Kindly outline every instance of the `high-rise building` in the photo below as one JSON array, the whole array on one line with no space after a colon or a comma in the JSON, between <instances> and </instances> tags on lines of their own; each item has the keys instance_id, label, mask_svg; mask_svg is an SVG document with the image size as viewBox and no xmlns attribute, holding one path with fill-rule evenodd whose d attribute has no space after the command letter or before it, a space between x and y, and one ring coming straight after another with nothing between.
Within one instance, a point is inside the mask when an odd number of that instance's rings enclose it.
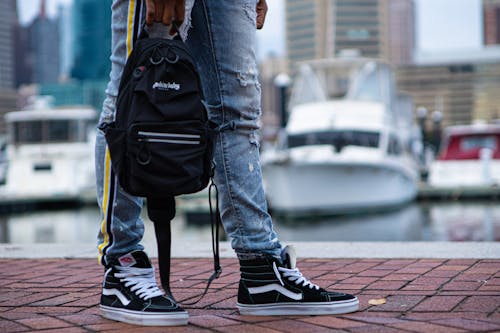
<instances>
[{"instance_id":1,"label":"high-rise building","mask_svg":"<svg viewBox=\"0 0 500 333\"><path fill-rule=\"evenodd\" d=\"M74 51L72 77L81 80L96 80L108 78L111 66L109 58L111 53L111 6L112 0L74 0L73 7L73 19L74 25L73 29L74 35Z\"/></svg>"},{"instance_id":2,"label":"high-rise building","mask_svg":"<svg viewBox=\"0 0 500 333\"><path fill-rule=\"evenodd\" d=\"M496 45L500 44L500 0L483 0L483 13L484 17L483 21L484 27L484 45Z\"/></svg>"},{"instance_id":3,"label":"high-rise building","mask_svg":"<svg viewBox=\"0 0 500 333\"><path fill-rule=\"evenodd\" d=\"M381 46L381 57L385 59L394 66L407 65L413 63L416 46L416 31L415 4L413 0L381 0L379 9L381 26L381 36L380 40Z\"/></svg>"},{"instance_id":4,"label":"high-rise building","mask_svg":"<svg viewBox=\"0 0 500 333\"><path fill-rule=\"evenodd\" d=\"M14 35L17 18L16 1L14 0L4 0L0 2L0 89L12 89L14 86L15 77L14 46Z\"/></svg>"},{"instance_id":5,"label":"high-rise building","mask_svg":"<svg viewBox=\"0 0 500 333\"><path fill-rule=\"evenodd\" d=\"M321 1L309 0L286 0L287 50L291 63L301 60L332 57L346 50L356 50L363 56L384 59L394 65L408 64L412 62L415 44L415 32L414 5L413 0L325 0Z\"/></svg>"},{"instance_id":6,"label":"high-rise building","mask_svg":"<svg viewBox=\"0 0 500 333\"><path fill-rule=\"evenodd\" d=\"M17 8L15 0L2 0L0 3L0 137L4 136L5 132L5 127L3 117L4 113L15 110L16 106L17 98L15 90L13 89L15 85L15 65L14 54L15 28L17 21Z\"/></svg>"},{"instance_id":7,"label":"high-rise building","mask_svg":"<svg viewBox=\"0 0 500 333\"><path fill-rule=\"evenodd\" d=\"M54 83L59 80L60 72L59 36L59 29L57 21L48 17L46 13L45 0L42 0L39 14L28 27L29 43L29 50L32 60L32 82L41 84L48 83Z\"/></svg>"},{"instance_id":8,"label":"high-rise building","mask_svg":"<svg viewBox=\"0 0 500 333\"><path fill-rule=\"evenodd\" d=\"M73 39L73 34L72 13L70 5L60 5L58 8L58 16L60 37L60 54L61 70L60 74L63 81L69 78L73 64L73 48L74 44Z\"/></svg>"}]
</instances>

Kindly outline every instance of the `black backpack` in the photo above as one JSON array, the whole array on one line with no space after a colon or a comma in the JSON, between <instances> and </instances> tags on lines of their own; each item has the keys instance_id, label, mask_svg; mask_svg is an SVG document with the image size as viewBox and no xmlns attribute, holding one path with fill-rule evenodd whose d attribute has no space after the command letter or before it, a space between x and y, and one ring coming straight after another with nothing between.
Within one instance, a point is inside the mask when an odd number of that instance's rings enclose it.
<instances>
[{"instance_id":1,"label":"black backpack","mask_svg":"<svg viewBox=\"0 0 500 333\"><path fill-rule=\"evenodd\" d=\"M115 121L102 127L109 147L113 170L118 177L120 185L130 194L143 197L163 195L173 196L197 192L206 187L209 182L213 168L212 164L215 127L208 119L206 108L203 100L200 80L193 61L182 41L177 39L147 38L142 37L137 40L125 66L118 92Z\"/></svg>"},{"instance_id":2,"label":"black backpack","mask_svg":"<svg viewBox=\"0 0 500 333\"><path fill-rule=\"evenodd\" d=\"M193 61L183 42L179 39L148 38L144 28L127 60L120 83L116 105L116 117L114 122L105 124L100 127L104 132L111 158L113 172L117 175L119 183L125 191L133 195L146 197L149 218L154 222L157 241L160 275L163 288L172 297L169 286L171 234L170 221L175 215L175 204L173 196L197 192L205 188L213 176L213 158L215 135L219 130L208 118L198 74ZM198 300L186 304L194 304L205 295L212 280L220 276L221 272L218 241L219 235L220 214L218 209L217 190L212 181L209 191L210 212L212 228L212 240L214 260L214 272L208 281L205 291ZM215 214L212 210L211 194L213 189L216 195Z\"/></svg>"}]
</instances>

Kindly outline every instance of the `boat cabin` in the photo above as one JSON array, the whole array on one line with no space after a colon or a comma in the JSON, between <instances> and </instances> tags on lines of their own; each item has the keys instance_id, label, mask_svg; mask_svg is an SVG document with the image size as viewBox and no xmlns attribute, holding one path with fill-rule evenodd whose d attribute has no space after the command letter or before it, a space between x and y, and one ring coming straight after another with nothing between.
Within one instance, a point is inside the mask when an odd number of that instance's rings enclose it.
<instances>
[{"instance_id":1,"label":"boat cabin","mask_svg":"<svg viewBox=\"0 0 500 333\"><path fill-rule=\"evenodd\" d=\"M456 126L446 129L442 148L438 156L438 160L446 161L447 160L477 160L481 159L481 152L488 148L491 152L491 159L500 159L500 125L474 125L472 126Z\"/></svg>"}]
</instances>

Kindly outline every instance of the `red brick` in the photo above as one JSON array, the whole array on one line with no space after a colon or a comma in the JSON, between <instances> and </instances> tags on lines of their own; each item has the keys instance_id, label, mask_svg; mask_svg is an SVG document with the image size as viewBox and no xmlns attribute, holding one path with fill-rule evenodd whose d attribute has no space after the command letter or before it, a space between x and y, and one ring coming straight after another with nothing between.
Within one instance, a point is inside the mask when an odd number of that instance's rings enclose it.
<instances>
[{"instance_id":1,"label":"red brick","mask_svg":"<svg viewBox=\"0 0 500 333\"><path fill-rule=\"evenodd\" d=\"M471 296L464 301L458 308L459 311L464 311L477 312L490 313L494 311L498 311L500 304L500 296Z\"/></svg>"},{"instance_id":2,"label":"red brick","mask_svg":"<svg viewBox=\"0 0 500 333\"><path fill-rule=\"evenodd\" d=\"M451 259L447 261L446 260L446 264L451 265L466 265L470 267L471 266L478 262L477 261L476 259Z\"/></svg>"},{"instance_id":3,"label":"red brick","mask_svg":"<svg viewBox=\"0 0 500 333\"><path fill-rule=\"evenodd\" d=\"M405 281L378 281L373 283L366 287L366 289L387 290L398 290L402 287L408 282Z\"/></svg>"},{"instance_id":4,"label":"red brick","mask_svg":"<svg viewBox=\"0 0 500 333\"><path fill-rule=\"evenodd\" d=\"M269 322L271 323L262 322L264 323L259 323L259 326L263 326L277 330L281 332L292 333L300 332L303 333L311 333L330 332L332 329L318 325L312 324L298 320L284 319L284 320Z\"/></svg>"},{"instance_id":5,"label":"red brick","mask_svg":"<svg viewBox=\"0 0 500 333\"><path fill-rule=\"evenodd\" d=\"M491 278L491 274L487 273L470 273L464 272L454 278L454 281L487 281Z\"/></svg>"},{"instance_id":6,"label":"red brick","mask_svg":"<svg viewBox=\"0 0 500 333\"><path fill-rule=\"evenodd\" d=\"M446 270L453 271L461 272L466 270L471 266L467 265L450 265L446 264L435 268L436 271Z\"/></svg>"},{"instance_id":7,"label":"red brick","mask_svg":"<svg viewBox=\"0 0 500 333\"><path fill-rule=\"evenodd\" d=\"M433 296L426 299L412 310L417 311L432 312L434 311L438 312L445 311L450 311L460 303L465 297L463 296Z\"/></svg>"},{"instance_id":8,"label":"red brick","mask_svg":"<svg viewBox=\"0 0 500 333\"><path fill-rule=\"evenodd\" d=\"M378 280L378 278L374 277L352 277L344 281L350 284L354 284L367 285L374 282Z\"/></svg>"},{"instance_id":9,"label":"red brick","mask_svg":"<svg viewBox=\"0 0 500 333\"><path fill-rule=\"evenodd\" d=\"M223 317L235 320L240 322L249 323L267 322L281 320L282 318L278 316L246 316L248 315L243 316L238 314L226 314L228 315L223 315Z\"/></svg>"},{"instance_id":10,"label":"red brick","mask_svg":"<svg viewBox=\"0 0 500 333\"><path fill-rule=\"evenodd\" d=\"M388 325L386 324L402 322L404 320L395 317L400 314L381 312L376 312L371 310L376 309L371 307L370 312L366 312L360 313L360 312L344 315L344 317L362 322L366 325L366 323Z\"/></svg>"},{"instance_id":11,"label":"red brick","mask_svg":"<svg viewBox=\"0 0 500 333\"><path fill-rule=\"evenodd\" d=\"M432 270L432 268L428 267L411 266L407 266L407 267L401 269L395 272L397 274L423 274L428 272Z\"/></svg>"},{"instance_id":12,"label":"red brick","mask_svg":"<svg viewBox=\"0 0 500 333\"><path fill-rule=\"evenodd\" d=\"M349 332L354 333L408 333L408 331L406 330L402 330L385 326L379 325L375 325L371 324L373 325L368 325L364 326L356 327L349 329Z\"/></svg>"},{"instance_id":13,"label":"red brick","mask_svg":"<svg viewBox=\"0 0 500 333\"><path fill-rule=\"evenodd\" d=\"M59 318L63 320L74 324L80 326L96 324L102 323L106 323L108 319L104 319L101 315L82 313L77 313L79 314L65 315L59 316Z\"/></svg>"},{"instance_id":14,"label":"red brick","mask_svg":"<svg viewBox=\"0 0 500 333\"><path fill-rule=\"evenodd\" d=\"M327 327L331 328L344 329L366 325L367 324L347 319L338 318L331 316L315 316L313 317L309 317L299 320L309 323L313 324Z\"/></svg>"},{"instance_id":15,"label":"red brick","mask_svg":"<svg viewBox=\"0 0 500 333\"><path fill-rule=\"evenodd\" d=\"M344 273L359 273L369 269L377 265L375 264L377 263L355 263L353 264L347 265L343 267L336 270L337 272Z\"/></svg>"},{"instance_id":16,"label":"red brick","mask_svg":"<svg viewBox=\"0 0 500 333\"><path fill-rule=\"evenodd\" d=\"M240 324L242 325L227 326L219 327L218 326L217 331L222 332L233 333L237 332L246 333L279 333L282 331L275 330L271 328L261 327L263 326L244 324Z\"/></svg>"},{"instance_id":17,"label":"red brick","mask_svg":"<svg viewBox=\"0 0 500 333\"><path fill-rule=\"evenodd\" d=\"M464 281L462 282L458 281L454 282L456 281L445 284L442 288L442 290L458 290L462 291L469 290L476 290L481 286L484 284L480 282Z\"/></svg>"},{"instance_id":18,"label":"red brick","mask_svg":"<svg viewBox=\"0 0 500 333\"><path fill-rule=\"evenodd\" d=\"M439 289L440 287L440 285L435 285L431 284L427 285L423 284L414 284L412 283L407 285L403 288L400 290L407 291L434 291Z\"/></svg>"},{"instance_id":19,"label":"red brick","mask_svg":"<svg viewBox=\"0 0 500 333\"><path fill-rule=\"evenodd\" d=\"M59 319L46 316L43 317L33 318L22 319L18 320L18 322L33 329L41 330L44 329L49 329L58 328L69 327L72 325Z\"/></svg>"},{"instance_id":20,"label":"red brick","mask_svg":"<svg viewBox=\"0 0 500 333\"><path fill-rule=\"evenodd\" d=\"M390 274L383 277L382 276L381 280L394 281L399 281L397 280L404 281L412 281L414 280L420 276L419 274Z\"/></svg>"},{"instance_id":21,"label":"red brick","mask_svg":"<svg viewBox=\"0 0 500 333\"><path fill-rule=\"evenodd\" d=\"M4 320L0 320L0 332L13 332L11 333L18 332L25 332L30 330L29 328L16 322Z\"/></svg>"},{"instance_id":22,"label":"red brick","mask_svg":"<svg viewBox=\"0 0 500 333\"><path fill-rule=\"evenodd\" d=\"M414 332L419 332L440 333L455 333L466 332L465 330L448 327L429 323L423 322L417 322L407 321L403 322L394 324L389 324L389 326L397 328Z\"/></svg>"},{"instance_id":23,"label":"red brick","mask_svg":"<svg viewBox=\"0 0 500 333\"><path fill-rule=\"evenodd\" d=\"M233 325L237 325L240 323L237 321L226 318L218 316L210 315L203 315L201 316L190 316L189 320L189 324L198 326L203 327L213 328L223 326Z\"/></svg>"},{"instance_id":24,"label":"red brick","mask_svg":"<svg viewBox=\"0 0 500 333\"><path fill-rule=\"evenodd\" d=\"M347 279L354 275L350 274L342 273L330 273L321 276L316 279L317 280L335 281L339 281Z\"/></svg>"},{"instance_id":25,"label":"red brick","mask_svg":"<svg viewBox=\"0 0 500 333\"><path fill-rule=\"evenodd\" d=\"M372 269L371 269L358 273L357 276L364 277L384 277L392 273L392 271L388 270Z\"/></svg>"},{"instance_id":26,"label":"red brick","mask_svg":"<svg viewBox=\"0 0 500 333\"><path fill-rule=\"evenodd\" d=\"M420 277L416 279L410 284L421 285L435 285L439 286L449 281L451 279L444 277Z\"/></svg>"},{"instance_id":27,"label":"red brick","mask_svg":"<svg viewBox=\"0 0 500 333\"><path fill-rule=\"evenodd\" d=\"M492 278L490 279L489 279L485 281L481 281L490 286L499 286L499 291L500 289L500 278Z\"/></svg>"},{"instance_id":28,"label":"red brick","mask_svg":"<svg viewBox=\"0 0 500 333\"><path fill-rule=\"evenodd\" d=\"M329 290L336 291L354 290L358 290L358 291L366 287L367 286L363 284L359 284L341 283L337 283L328 287Z\"/></svg>"},{"instance_id":29,"label":"red brick","mask_svg":"<svg viewBox=\"0 0 500 333\"><path fill-rule=\"evenodd\" d=\"M467 272L472 273L487 273L494 274L500 271L500 264L498 263L478 263L467 270Z\"/></svg>"},{"instance_id":30,"label":"red brick","mask_svg":"<svg viewBox=\"0 0 500 333\"><path fill-rule=\"evenodd\" d=\"M446 277L450 278L454 277L460 273L459 271L449 270L433 270L428 272L423 275L425 277Z\"/></svg>"},{"instance_id":31,"label":"red brick","mask_svg":"<svg viewBox=\"0 0 500 333\"><path fill-rule=\"evenodd\" d=\"M425 296L414 296L396 295L387 297L387 301L386 304L380 305L375 306L377 312L378 311L405 312L411 309L425 298ZM374 307L372 306L370 309Z\"/></svg>"},{"instance_id":32,"label":"red brick","mask_svg":"<svg viewBox=\"0 0 500 333\"><path fill-rule=\"evenodd\" d=\"M496 331L500 330L500 325L495 325L497 324L490 323L483 321L464 319L460 318L454 319L444 319L433 321L436 323L445 325L464 329L470 331L484 332L487 331Z\"/></svg>"}]
</instances>

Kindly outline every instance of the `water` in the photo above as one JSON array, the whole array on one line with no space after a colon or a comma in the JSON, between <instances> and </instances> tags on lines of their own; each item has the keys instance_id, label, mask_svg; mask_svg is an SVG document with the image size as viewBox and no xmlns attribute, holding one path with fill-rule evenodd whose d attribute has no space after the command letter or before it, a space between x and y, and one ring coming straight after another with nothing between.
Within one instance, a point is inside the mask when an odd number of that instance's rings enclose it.
<instances>
[{"instance_id":1,"label":"water","mask_svg":"<svg viewBox=\"0 0 500 333\"><path fill-rule=\"evenodd\" d=\"M275 217L275 227L282 241L487 241L500 241L500 205L495 201L490 202L457 202L413 203L401 209L384 213L354 216L340 216L320 219L284 220ZM0 243L23 244L46 243L95 243L97 231L100 226L100 214L96 206L75 209L35 211L0 215ZM211 236L209 222L203 225L190 224L182 213L178 215L172 224L174 237L187 242L196 242L209 241ZM143 213L146 225L145 241L154 241L154 227Z\"/></svg>"}]
</instances>

